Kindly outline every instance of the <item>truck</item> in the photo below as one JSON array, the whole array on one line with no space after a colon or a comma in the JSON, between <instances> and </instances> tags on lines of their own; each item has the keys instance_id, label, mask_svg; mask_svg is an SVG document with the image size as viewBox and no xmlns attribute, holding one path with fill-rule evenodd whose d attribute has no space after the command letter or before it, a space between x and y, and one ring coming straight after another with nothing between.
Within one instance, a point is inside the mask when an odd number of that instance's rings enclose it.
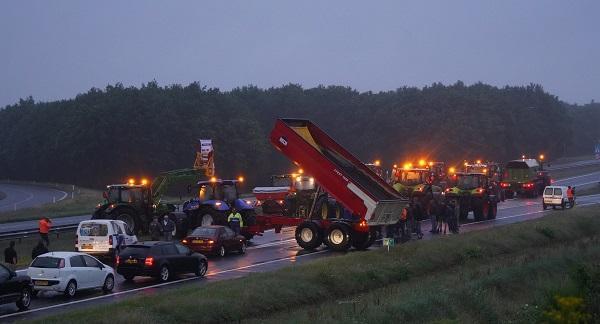
<instances>
[{"instance_id":1,"label":"truck","mask_svg":"<svg viewBox=\"0 0 600 324\"><path fill-rule=\"evenodd\" d=\"M527 159L523 157L522 159L514 160L507 162L504 168L503 178L501 183L501 187L504 191L507 198L512 198L517 195L534 198L541 194L546 186L551 185L552 181L549 172L543 169L543 163L535 159Z\"/></svg>"},{"instance_id":2,"label":"truck","mask_svg":"<svg viewBox=\"0 0 600 324\"><path fill-rule=\"evenodd\" d=\"M466 221L469 212L473 212L475 221L495 219L497 214L497 207L499 200L499 188L491 183L487 173L467 172L456 172L453 176L456 182L455 186L448 188L444 191L444 196L446 201L454 201L460 221Z\"/></svg>"},{"instance_id":3,"label":"truck","mask_svg":"<svg viewBox=\"0 0 600 324\"><path fill-rule=\"evenodd\" d=\"M277 120L270 134L270 142L277 150L314 177L324 192L325 191L348 211L349 217L321 219L312 219L308 217L288 217L284 215L266 214L257 214L255 224L244 229L247 232L258 235L269 229L279 232L282 227L295 226L295 240L302 249L312 250L323 244L336 251L344 251L352 247L359 249L366 249L372 244L383 226L396 224L399 220L402 210L408 206L408 197L403 196L353 155L336 142L315 124L305 119L284 119Z\"/></svg>"}]
</instances>

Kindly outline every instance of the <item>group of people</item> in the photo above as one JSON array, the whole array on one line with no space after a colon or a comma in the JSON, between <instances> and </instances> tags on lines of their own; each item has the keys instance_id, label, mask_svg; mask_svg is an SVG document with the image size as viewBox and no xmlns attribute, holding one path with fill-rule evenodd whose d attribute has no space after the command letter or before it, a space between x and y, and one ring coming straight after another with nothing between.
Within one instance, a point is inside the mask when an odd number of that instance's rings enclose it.
<instances>
[{"instance_id":1,"label":"group of people","mask_svg":"<svg viewBox=\"0 0 600 324\"><path fill-rule=\"evenodd\" d=\"M34 259L38 256L45 253L49 252L48 247L50 243L49 236L49 232L52 226L52 221L47 217L43 217L38 221L39 229L39 233L40 237L37 243L33 248L31 254L31 258ZM13 267L17 264L18 258L17 252L15 248L16 244L15 241L10 241L8 247L4 251L4 262L8 265Z\"/></svg>"},{"instance_id":2,"label":"group of people","mask_svg":"<svg viewBox=\"0 0 600 324\"><path fill-rule=\"evenodd\" d=\"M169 218L168 214L165 214L160 222L158 216L154 216L152 221L149 225L149 231L151 238L151 240L156 241L160 240L161 238L165 241L170 241L175 230L175 222Z\"/></svg>"}]
</instances>

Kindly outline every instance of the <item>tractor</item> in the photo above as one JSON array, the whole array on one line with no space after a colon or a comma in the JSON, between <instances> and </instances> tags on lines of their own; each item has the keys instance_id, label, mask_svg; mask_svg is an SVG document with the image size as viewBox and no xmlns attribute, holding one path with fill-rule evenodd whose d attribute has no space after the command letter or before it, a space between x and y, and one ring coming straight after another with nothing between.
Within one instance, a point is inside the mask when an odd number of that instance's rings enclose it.
<instances>
[{"instance_id":1,"label":"tractor","mask_svg":"<svg viewBox=\"0 0 600 324\"><path fill-rule=\"evenodd\" d=\"M433 162L427 164L420 160L419 167L414 167L409 163L400 168L395 166L392 172L392 180L394 189L404 196L408 197L413 201L421 203L423 208L427 209L432 199L436 199L441 196L442 190L446 183L445 178L445 173L438 171L443 169L443 167L439 167Z\"/></svg>"},{"instance_id":2,"label":"tractor","mask_svg":"<svg viewBox=\"0 0 600 324\"><path fill-rule=\"evenodd\" d=\"M446 201L454 201L459 217L460 221L466 221L469 212L473 212L475 221L480 221L486 219L495 219L497 212L497 206L499 198L499 187L489 180L488 176L484 173L467 172L456 172L453 176L456 180L456 186L445 189L444 194Z\"/></svg>"},{"instance_id":3,"label":"tractor","mask_svg":"<svg viewBox=\"0 0 600 324\"><path fill-rule=\"evenodd\" d=\"M220 225L227 225L227 218L233 207L241 214L245 226L254 225L256 218L253 201L240 198L238 188L238 184L243 182L242 178L235 180L223 180L212 177L210 180L197 182L198 192L197 196L183 203L183 211L186 215L186 228L191 229L199 226Z\"/></svg>"},{"instance_id":4,"label":"tractor","mask_svg":"<svg viewBox=\"0 0 600 324\"><path fill-rule=\"evenodd\" d=\"M516 194L529 197L534 198L541 194L546 186L551 185L552 181L548 171L544 170L543 165L543 155L540 155L540 161L533 159L527 159L524 157L520 160L509 161L505 167L501 184L502 189L506 192L506 197L511 198Z\"/></svg>"}]
</instances>

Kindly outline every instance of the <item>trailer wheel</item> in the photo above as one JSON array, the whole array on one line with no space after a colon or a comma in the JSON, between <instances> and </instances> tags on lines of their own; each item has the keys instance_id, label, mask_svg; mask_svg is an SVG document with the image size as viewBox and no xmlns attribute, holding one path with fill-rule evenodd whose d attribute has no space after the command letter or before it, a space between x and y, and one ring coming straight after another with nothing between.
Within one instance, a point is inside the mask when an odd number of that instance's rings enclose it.
<instances>
[{"instance_id":1,"label":"trailer wheel","mask_svg":"<svg viewBox=\"0 0 600 324\"><path fill-rule=\"evenodd\" d=\"M376 238L376 236L374 232L369 231L365 233L361 232L357 232L353 233L352 238L352 245L355 249L360 250L365 250L369 248L374 242Z\"/></svg>"},{"instance_id":2,"label":"trailer wheel","mask_svg":"<svg viewBox=\"0 0 600 324\"><path fill-rule=\"evenodd\" d=\"M321 231L318 225L313 222L305 221L296 227L295 238L299 246L307 250L313 250L319 246L320 246L323 240L322 236Z\"/></svg>"},{"instance_id":3,"label":"trailer wheel","mask_svg":"<svg viewBox=\"0 0 600 324\"><path fill-rule=\"evenodd\" d=\"M350 226L344 223L338 222L332 224L329 228L327 234L327 238L328 244L331 249L335 251L345 251L349 249L351 245L352 239L352 230Z\"/></svg>"}]
</instances>

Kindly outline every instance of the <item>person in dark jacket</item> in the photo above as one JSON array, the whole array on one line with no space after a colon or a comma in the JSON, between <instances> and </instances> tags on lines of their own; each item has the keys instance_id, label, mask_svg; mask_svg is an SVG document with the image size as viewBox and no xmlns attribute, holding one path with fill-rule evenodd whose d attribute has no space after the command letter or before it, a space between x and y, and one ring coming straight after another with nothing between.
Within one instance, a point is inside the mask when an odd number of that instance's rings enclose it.
<instances>
[{"instance_id":1,"label":"person in dark jacket","mask_svg":"<svg viewBox=\"0 0 600 324\"><path fill-rule=\"evenodd\" d=\"M420 222L423 218L423 210L422 206L420 202L416 202L414 205L414 209L413 213L412 222L411 221L412 226L411 228L412 232L416 234L418 239L420 239L424 236L421 230L421 226Z\"/></svg>"},{"instance_id":2,"label":"person in dark jacket","mask_svg":"<svg viewBox=\"0 0 600 324\"><path fill-rule=\"evenodd\" d=\"M451 233L458 234L459 230L458 229L458 223L455 209L455 205L454 201L450 201L447 205L446 212L446 221L448 225L449 230Z\"/></svg>"},{"instance_id":3,"label":"person in dark jacket","mask_svg":"<svg viewBox=\"0 0 600 324\"><path fill-rule=\"evenodd\" d=\"M48 248L47 248L43 239L41 239L37 242L39 243L33 248L32 253L32 260L36 258L38 256L49 252Z\"/></svg>"},{"instance_id":4,"label":"person in dark jacket","mask_svg":"<svg viewBox=\"0 0 600 324\"><path fill-rule=\"evenodd\" d=\"M16 264L17 262L17 253L14 247L15 247L15 243L14 241L10 241L9 246L4 251L5 264L6 263L12 265Z\"/></svg>"},{"instance_id":5,"label":"person in dark jacket","mask_svg":"<svg viewBox=\"0 0 600 324\"><path fill-rule=\"evenodd\" d=\"M175 229L175 223L171 220L167 214L166 213L163 217L163 221L160 223L163 235L163 239L166 241L171 241L172 237L172 233Z\"/></svg>"},{"instance_id":6,"label":"person in dark jacket","mask_svg":"<svg viewBox=\"0 0 600 324\"><path fill-rule=\"evenodd\" d=\"M151 236L151 240L156 241L160 240L161 232L161 225L158 219L158 216L154 216L152 221L149 225L149 232Z\"/></svg>"}]
</instances>

